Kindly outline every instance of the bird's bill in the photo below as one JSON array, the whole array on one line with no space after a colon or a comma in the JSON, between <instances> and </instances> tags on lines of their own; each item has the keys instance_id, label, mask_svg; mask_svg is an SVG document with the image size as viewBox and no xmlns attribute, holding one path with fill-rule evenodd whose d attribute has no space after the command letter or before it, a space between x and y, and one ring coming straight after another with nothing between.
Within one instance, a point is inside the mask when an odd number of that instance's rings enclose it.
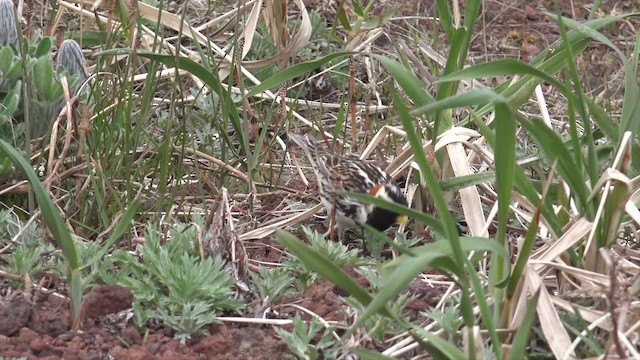
<instances>
[{"instance_id":1,"label":"bird's bill","mask_svg":"<svg viewBox=\"0 0 640 360\"><path fill-rule=\"evenodd\" d=\"M408 216L404 215L398 215L396 218L396 223L400 225L406 225L409 219L408 220Z\"/></svg>"}]
</instances>

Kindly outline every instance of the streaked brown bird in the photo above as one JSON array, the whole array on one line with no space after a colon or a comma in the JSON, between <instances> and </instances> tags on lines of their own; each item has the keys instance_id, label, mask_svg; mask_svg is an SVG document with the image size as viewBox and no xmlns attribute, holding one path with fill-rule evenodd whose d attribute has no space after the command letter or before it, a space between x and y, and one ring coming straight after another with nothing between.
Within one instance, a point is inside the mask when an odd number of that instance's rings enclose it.
<instances>
[{"instance_id":1,"label":"streaked brown bird","mask_svg":"<svg viewBox=\"0 0 640 360\"><path fill-rule=\"evenodd\" d=\"M402 205L407 206L406 198L389 174L380 168L372 164L361 160L353 156L339 156L331 153L306 136L289 133L288 137L301 148L309 160L317 178L321 200L333 222L332 226L337 232L339 240L343 240L345 231L349 228L356 227L365 223L380 231L384 231L394 224L403 224L407 222L407 217L371 204L367 204L336 193L339 191L368 194L375 197Z\"/></svg>"}]
</instances>

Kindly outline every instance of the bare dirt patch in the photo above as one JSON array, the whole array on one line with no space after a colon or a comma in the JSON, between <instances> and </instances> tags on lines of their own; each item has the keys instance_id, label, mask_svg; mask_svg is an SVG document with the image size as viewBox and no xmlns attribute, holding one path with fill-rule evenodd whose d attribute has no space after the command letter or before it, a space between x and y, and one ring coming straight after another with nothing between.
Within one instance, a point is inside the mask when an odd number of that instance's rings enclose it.
<instances>
[{"instance_id":1,"label":"bare dirt patch","mask_svg":"<svg viewBox=\"0 0 640 360\"><path fill-rule=\"evenodd\" d=\"M25 357L29 359L103 359L107 356L118 359L278 359L287 348L279 339L270 327L253 325L239 326L228 324L217 324L209 327L210 336L203 336L181 344L167 329L150 330L146 333L142 333L134 327L125 325L119 318L114 321L114 316L119 312L130 307L132 298L129 290L116 286L104 286L86 296L86 320L80 332L74 334L70 332L68 302L52 294L45 299L32 303L21 297L16 298L9 303L0 305L0 355L5 358Z\"/></svg>"}]
</instances>

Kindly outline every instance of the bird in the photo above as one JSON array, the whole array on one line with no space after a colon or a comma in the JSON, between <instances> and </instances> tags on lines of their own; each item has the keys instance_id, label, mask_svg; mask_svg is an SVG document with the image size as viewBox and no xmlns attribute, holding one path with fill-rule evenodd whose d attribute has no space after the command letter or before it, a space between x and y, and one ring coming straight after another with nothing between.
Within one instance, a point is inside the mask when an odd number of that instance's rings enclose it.
<instances>
[{"instance_id":1,"label":"bird","mask_svg":"<svg viewBox=\"0 0 640 360\"><path fill-rule=\"evenodd\" d=\"M353 155L337 155L330 152L307 136L288 132L287 137L300 147L308 159L315 173L317 179L321 201L331 219L331 224L328 233L335 229L339 240L343 242L345 231L350 228L361 227L365 223L380 231L384 231L395 224L405 224L408 220L407 216L398 214L392 211L353 199L336 192L339 191L368 194L375 197L404 206L408 206L406 198L399 187L388 173L370 162L364 161Z\"/></svg>"}]
</instances>

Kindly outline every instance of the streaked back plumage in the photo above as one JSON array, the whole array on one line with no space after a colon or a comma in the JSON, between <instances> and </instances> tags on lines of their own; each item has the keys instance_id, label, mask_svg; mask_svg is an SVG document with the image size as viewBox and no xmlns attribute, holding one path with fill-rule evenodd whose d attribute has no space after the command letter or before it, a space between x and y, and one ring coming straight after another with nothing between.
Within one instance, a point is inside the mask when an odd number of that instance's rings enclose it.
<instances>
[{"instance_id":1,"label":"streaked back plumage","mask_svg":"<svg viewBox=\"0 0 640 360\"><path fill-rule=\"evenodd\" d=\"M388 174L373 164L362 160L352 155L346 155L340 156L329 153L324 147L321 147L307 137L295 134L289 134L290 139L294 141L305 153L311 163L317 176L321 186L325 186L327 191L334 193L336 188L349 192L367 192L368 190L381 183L393 182ZM330 181L323 181L327 179Z\"/></svg>"}]
</instances>

